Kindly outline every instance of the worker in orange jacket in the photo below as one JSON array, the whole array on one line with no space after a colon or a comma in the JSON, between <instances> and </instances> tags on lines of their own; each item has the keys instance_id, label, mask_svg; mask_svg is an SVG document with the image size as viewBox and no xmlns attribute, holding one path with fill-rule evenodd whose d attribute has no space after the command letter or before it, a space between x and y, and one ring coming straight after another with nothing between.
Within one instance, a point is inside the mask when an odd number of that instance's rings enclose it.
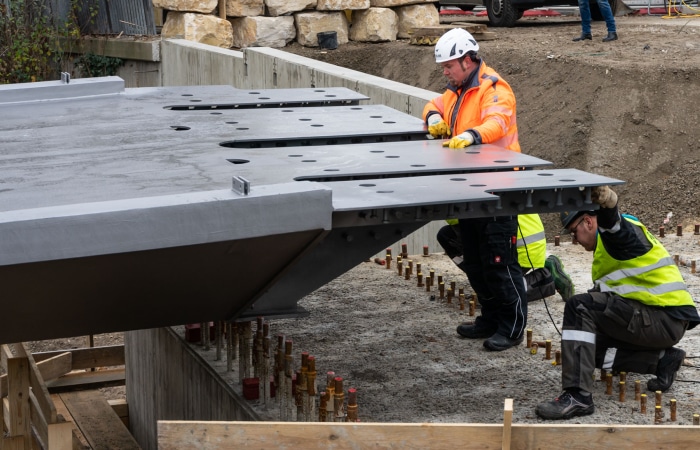
<instances>
[{"instance_id":1,"label":"worker in orange jacket","mask_svg":"<svg viewBox=\"0 0 700 450\"><path fill-rule=\"evenodd\" d=\"M435 47L435 57L449 83L444 94L430 101L424 108L423 116L432 137L446 138L443 145L455 149L462 149L473 144L489 143L520 152L516 119L516 101L510 86L492 69L487 66L478 55L479 46L471 34L463 29L451 29L439 39ZM469 339L484 339L483 346L489 351L501 351L522 343L527 320L527 298L522 270L517 259L517 215L459 220L459 229L462 241L464 259L459 265L465 272L481 306L481 313L473 324L462 324L457 327L458 335Z\"/></svg>"},{"instance_id":2,"label":"worker in orange jacket","mask_svg":"<svg viewBox=\"0 0 700 450\"><path fill-rule=\"evenodd\" d=\"M436 62L442 66L444 75L449 82L445 93L429 102L424 108L423 117L427 124L431 135L437 138L450 138L445 145L451 148L463 148L473 144L487 143L497 145L520 153L516 116L516 103L515 96L509 84L477 56L479 47L471 34L462 29L453 29L441 37L435 48Z\"/></svg>"}]
</instances>

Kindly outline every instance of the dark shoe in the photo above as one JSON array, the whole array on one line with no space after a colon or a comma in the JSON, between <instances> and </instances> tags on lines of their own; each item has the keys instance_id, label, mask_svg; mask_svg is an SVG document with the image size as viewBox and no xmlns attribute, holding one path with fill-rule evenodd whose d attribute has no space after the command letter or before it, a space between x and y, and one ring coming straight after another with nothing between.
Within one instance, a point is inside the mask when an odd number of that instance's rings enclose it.
<instances>
[{"instance_id":1,"label":"dark shoe","mask_svg":"<svg viewBox=\"0 0 700 450\"><path fill-rule=\"evenodd\" d=\"M573 38L572 41L577 42L577 41L588 40L592 40L592 35L590 34L586 34L582 33L579 37Z\"/></svg>"},{"instance_id":2,"label":"dark shoe","mask_svg":"<svg viewBox=\"0 0 700 450\"><path fill-rule=\"evenodd\" d=\"M523 342L523 338L522 334L519 338L513 339L496 333L484 341L484 346L487 350L494 351L501 351L506 350Z\"/></svg>"},{"instance_id":3,"label":"dark shoe","mask_svg":"<svg viewBox=\"0 0 700 450\"><path fill-rule=\"evenodd\" d=\"M616 32L609 32L606 37L602 39L602 42L607 42L619 39Z\"/></svg>"},{"instance_id":4,"label":"dark shoe","mask_svg":"<svg viewBox=\"0 0 700 450\"><path fill-rule=\"evenodd\" d=\"M556 290L561 296L564 301L567 301L570 297L574 295L575 289L574 285L570 277L564 270L564 266L560 259L555 255L549 255L545 262L545 267L549 270L553 277Z\"/></svg>"},{"instance_id":5,"label":"dark shoe","mask_svg":"<svg viewBox=\"0 0 700 450\"><path fill-rule=\"evenodd\" d=\"M673 347L666 350L664 356L659 360L656 372L657 378L649 380L647 383L648 390L665 392L671 387L682 364L686 354L684 350Z\"/></svg>"},{"instance_id":6,"label":"dark shoe","mask_svg":"<svg viewBox=\"0 0 700 450\"><path fill-rule=\"evenodd\" d=\"M457 333L461 336L465 338L473 339L488 338L494 333L494 329L489 328L481 326L474 324L460 324L457 328Z\"/></svg>"},{"instance_id":7,"label":"dark shoe","mask_svg":"<svg viewBox=\"0 0 700 450\"><path fill-rule=\"evenodd\" d=\"M591 395L585 396L571 390L567 390L558 397L551 401L540 403L536 408L536 414L541 418L547 420L558 420L569 419L576 416L581 416L593 414L595 409Z\"/></svg>"}]
</instances>

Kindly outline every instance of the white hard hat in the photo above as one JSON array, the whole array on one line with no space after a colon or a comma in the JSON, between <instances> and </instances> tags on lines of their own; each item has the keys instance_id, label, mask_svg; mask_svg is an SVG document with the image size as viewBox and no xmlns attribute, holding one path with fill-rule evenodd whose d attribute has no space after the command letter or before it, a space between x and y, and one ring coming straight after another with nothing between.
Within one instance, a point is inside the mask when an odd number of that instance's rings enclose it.
<instances>
[{"instance_id":1,"label":"white hard hat","mask_svg":"<svg viewBox=\"0 0 700 450\"><path fill-rule=\"evenodd\" d=\"M438 41L435 46L435 58L437 63L440 63L463 57L469 52L478 52L479 48L478 43L468 31L460 28L454 28L445 33Z\"/></svg>"}]
</instances>

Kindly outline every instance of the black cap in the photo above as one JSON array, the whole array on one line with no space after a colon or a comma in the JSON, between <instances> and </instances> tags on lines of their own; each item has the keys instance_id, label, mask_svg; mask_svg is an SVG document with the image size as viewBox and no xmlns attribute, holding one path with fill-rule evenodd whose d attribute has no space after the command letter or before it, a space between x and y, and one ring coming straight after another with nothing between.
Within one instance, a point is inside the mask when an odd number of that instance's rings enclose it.
<instances>
[{"instance_id":1,"label":"black cap","mask_svg":"<svg viewBox=\"0 0 700 450\"><path fill-rule=\"evenodd\" d=\"M561 223L564 229L561 233L568 233L567 226L571 223L576 219L584 214L595 215L597 211L593 210L583 210L581 211L564 211L560 213L560 217Z\"/></svg>"}]
</instances>

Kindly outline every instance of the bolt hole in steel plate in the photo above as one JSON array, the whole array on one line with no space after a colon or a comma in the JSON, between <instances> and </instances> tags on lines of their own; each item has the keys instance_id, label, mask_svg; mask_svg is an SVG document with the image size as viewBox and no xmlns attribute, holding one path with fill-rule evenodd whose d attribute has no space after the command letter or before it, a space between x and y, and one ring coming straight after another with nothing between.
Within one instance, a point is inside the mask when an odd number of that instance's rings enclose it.
<instances>
[{"instance_id":1,"label":"bolt hole in steel plate","mask_svg":"<svg viewBox=\"0 0 700 450\"><path fill-rule=\"evenodd\" d=\"M199 99L192 99L189 101L194 102L200 102L203 100Z\"/></svg>"},{"instance_id":2,"label":"bolt hole in steel plate","mask_svg":"<svg viewBox=\"0 0 700 450\"><path fill-rule=\"evenodd\" d=\"M249 160L239 159L228 159L226 160L233 164L246 164L250 162Z\"/></svg>"},{"instance_id":3,"label":"bolt hole in steel plate","mask_svg":"<svg viewBox=\"0 0 700 450\"><path fill-rule=\"evenodd\" d=\"M397 122L393 121L384 121L381 123L388 124L394 124Z\"/></svg>"},{"instance_id":4,"label":"bolt hole in steel plate","mask_svg":"<svg viewBox=\"0 0 700 450\"><path fill-rule=\"evenodd\" d=\"M384 151L382 150L371 150L370 153L384 153Z\"/></svg>"},{"instance_id":5,"label":"bolt hole in steel plate","mask_svg":"<svg viewBox=\"0 0 700 450\"><path fill-rule=\"evenodd\" d=\"M260 97L257 99L262 100L268 100L271 98L269 97Z\"/></svg>"},{"instance_id":6,"label":"bolt hole in steel plate","mask_svg":"<svg viewBox=\"0 0 700 450\"><path fill-rule=\"evenodd\" d=\"M393 193L395 191L391 190L378 190L380 191L375 191L379 194L389 193Z\"/></svg>"},{"instance_id":7,"label":"bolt hole in steel plate","mask_svg":"<svg viewBox=\"0 0 700 450\"><path fill-rule=\"evenodd\" d=\"M184 131L189 130L192 128L185 126L181 126L177 125L175 126L171 126L170 128L176 131Z\"/></svg>"},{"instance_id":8,"label":"bolt hole in steel plate","mask_svg":"<svg viewBox=\"0 0 700 450\"><path fill-rule=\"evenodd\" d=\"M307 118L300 118L299 121L310 121L313 119Z\"/></svg>"},{"instance_id":9,"label":"bolt hole in steel plate","mask_svg":"<svg viewBox=\"0 0 700 450\"><path fill-rule=\"evenodd\" d=\"M329 172L337 172L340 170L338 169L324 169L324 171Z\"/></svg>"},{"instance_id":10,"label":"bolt hole in steel plate","mask_svg":"<svg viewBox=\"0 0 700 450\"><path fill-rule=\"evenodd\" d=\"M327 94L329 95L325 95L325 97L332 98L338 97L336 95L332 94Z\"/></svg>"},{"instance_id":11,"label":"bolt hole in steel plate","mask_svg":"<svg viewBox=\"0 0 700 450\"><path fill-rule=\"evenodd\" d=\"M365 184L359 184L360 187L374 187L377 185L375 184L371 184L367 183Z\"/></svg>"},{"instance_id":12,"label":"bolt hole in steel plate","mask_svg":"<svg viewBox=\"0 0 700 450\"><path fill-rule=\"evenodd\" d=\"M410 165L410 167L426 167L426 165L422 164L412 164L414 165Z\"/></svg>"},{"instance_id":13,"label":"bolt hole in steel plate","mask_svg":"<svg viewBox=\"0 0 700 450\"><path fill-rule=\"evenodd\" d=\"M303 155L299 154L292 154L288 155L288 157L303 157Z\"/></svg>"},{"instance_id":14,"label":"bolt hole in steel plate","mask_svg":"<svg viewBox=\"0 0 700 450\"><path fill-rule=\"evenodd\" d=\"M192 94L182 94L183 97L191 97L194 95Z\"/></svg>"},{"instance_id":15,"label":"bolt hole in steel plate","mask_svg":"<svg viewBox=\"0 0 700 450\"><path fill-rule=\"evenodd\" d=\"M257 91L252 91L250 92L249 93L249 94L254 95L258 95L261 93Z\"/></svg>"},{"instance_id":16,"label":"bolt hole in steel plate","mask_svg":"<svg viewBox=\"0 0 700 450\"><path fill-rule=\"evenodd\" d=\"M313 124L310 126L315 127L322 127L325 125L321 124Z\"/></svg>"},{"instance_id":17,"label":"bolt hole in steel plate","mask_svg":"<svg viewBox=\"0 0 700 450\"><path fill-rule=\"evenodd\" d=\"M317 160L302 160L302 162L309 163L317 162Z\"/></svg>"},{"instance_id":18,"label":"bolt hole in steel plate","mask_svg":"<svg viewBox=\"0 0 700 450\"><path fill-rule=\"evenodd\" d=\"M281 112L289 113L290 112L294 112L294 110L290 110L286 109L288 110L281 110Z\"/></svg>"},{"instance_id":19,"label":"bolt hole in steel plate","mask_svg":"<svg viewBox=\"0 0 700 450\"><path fill-rule=\"evenodd\" d=\"M549 173L539 173L536 175L541 176L553 176L553 174Z\"/></svg>"},{"instance_id":20,"label":"bolt hole in steel plate","mask_svg":"<svg viewBox=\"0 0 700 450\"><path fill-rule=\"evenodd\" d=\"M574 182L577 180L571 179L561 179L558 181L563 182Z\"/></svg>"},{"instance_id":21,"label":"bolt hole in steel plate","mask_svg":"<svg viewBox=\"0 0 700 450\"><path fill-rule=\"evenodd\" d=\"M385 156L385 158L399 158L399 156L395 155L389 155Z\"/></svg>"},{"instance_id":22,"label":"bolt hole in steel plate","mask_svg":"<svg viewBox=\"0 0 700 450\"><path fill-rule=\"evenodd\" d=\"M466 178L451 178L450 181L466 181Z\"/></svg>"},{"instance_id":23,"label":"bolt hole in steel plate","mask_svg":"<svg viewBox=\"0 0 700 450\"><path fill-rule=\"evenodd\" d=\"M212 112L209 114L214 115L220 115L223 113L219 112Z\"/></svg>"},{"instance_id":24,"label":"bolt hole in steel plate","mask_svg":"<svg viewBox=\"0 0 700 450\"><path fill-rule=\"evenodd\" d=\"M228 121L224 123L228 124L238 124L238 122L236 121Z\"/></svg>"}]
</instances>

